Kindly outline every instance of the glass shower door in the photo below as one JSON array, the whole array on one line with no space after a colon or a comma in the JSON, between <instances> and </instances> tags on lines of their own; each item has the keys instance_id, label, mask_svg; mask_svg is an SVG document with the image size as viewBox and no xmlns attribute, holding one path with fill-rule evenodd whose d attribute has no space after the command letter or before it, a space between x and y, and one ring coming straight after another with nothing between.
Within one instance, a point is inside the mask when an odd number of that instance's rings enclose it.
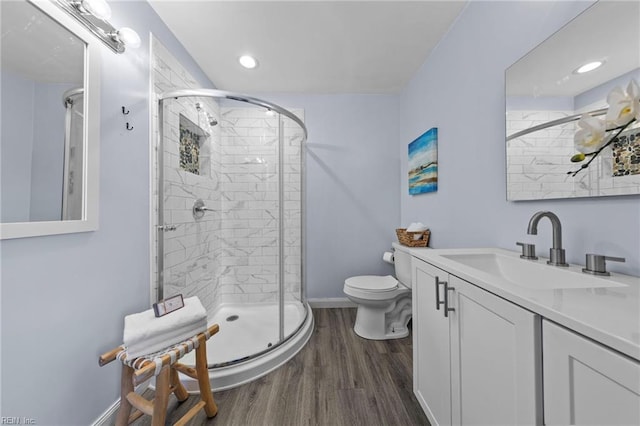
<instances>
[{"instance_id":1,"label":"glass shower door","mask_svg":"<svg viewBox=\"0 0 640 426\"><path fill-rule=\"evenodd\" d=\"M159 164L158 209L158 235L159 247L158 254L159 278L162 282L163 299L179 293L186 297L197 296L209 313L216 303L216 274L220 268L219 262L221 246L220 232L221 226L221 207L219 137L214 115L219 107L213 98L190 98L166 99L162 106L162 142L159 146L163 153L158 153ZM193 211L197 201L205 210Z\"/></svg>"},{"instance_id":2,"label":"glass shower door","mask_svg":"<svg viewBox=\"0 0 640 426\"><path fill-rule=\"evenodd\" d=\"M283 221L282 222L283 230L282 234L283 274L282 296L283 308L283 332L285 339L296 332L299 327L304 321L307 313L304 302L302 261L303 257L303 213L302 209L303 199L303 148L304 134L302 128L291 119L283 115L280 120L281 142L282 185L281 192ZM303 110L293 110L300 118L303 114Z\"/></svg>"}]
</instances>

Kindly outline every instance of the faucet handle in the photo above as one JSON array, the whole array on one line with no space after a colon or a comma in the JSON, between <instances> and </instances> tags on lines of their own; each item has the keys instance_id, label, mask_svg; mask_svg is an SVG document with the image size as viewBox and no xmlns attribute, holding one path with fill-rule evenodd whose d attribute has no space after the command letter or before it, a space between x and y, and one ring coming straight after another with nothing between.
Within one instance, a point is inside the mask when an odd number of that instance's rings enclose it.
<instances>
[{"instance_id":1,"label":"faucet handle","mask_svg":"<svg viewBox=\"0 0 640 426\"><path fill-rule=\"evenodd\" d=\"M608 256L596 254L586 254L585 266L582 270L583 272L588 273L595 275L605 276L609 276L610 274L606 269L606 265L605 261L607 260L619 262L624 262L627 260L625 258Z\"/></svg>"},{"instance_id":2,"label":"faucet handle","mask_svg":"<svg viewBox=\"0 0 640 426\"><path fill-rule=\"evenodd\" d=\"M516 245L518 245L522 247L522 253L520 256L521 258L531 260L537 260L538 258L535 253L535 245L533 244L526 243L520 242L516 242Z\"/></svg>"}]
</instances>

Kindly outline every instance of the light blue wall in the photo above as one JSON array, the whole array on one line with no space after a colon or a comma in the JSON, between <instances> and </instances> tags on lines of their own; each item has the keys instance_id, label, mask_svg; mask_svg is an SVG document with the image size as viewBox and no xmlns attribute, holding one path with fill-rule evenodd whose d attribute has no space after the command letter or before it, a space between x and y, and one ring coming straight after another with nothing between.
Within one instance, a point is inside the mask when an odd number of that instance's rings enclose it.
<instances>
[{"instance_id":1,"label":"light blue wall","mask_svg":"<svg viewBox=\"0 0 640 426\"><path fill-rule=\"evenodd\" d=\"M25 79L4 69L0 74L3 97L1 105L2 117L0 152L0 210L0 217L7 222L21 222L29 219L31 185L31 166L33 149L34 127L33 113L34 91L33 81Z\"/></svg>"},{"instance_id":2,"label":"light blue wall","mask_svg":"<svg viewBox=\"0 0 640 426\"><path fill-rule=\"evenodd\" d=\"M45 221L61 219L62 207L64 152L65 108L62 102L63 92L75 86L63 83L46 83L25 79L11 71L2 70L2 86L4 94L2 104L3 117L1 154L2 158L2 217L8 222Z\"/></svg>"},{"instance_id":3,"label":"light blue wall","mask_svg":"<svg viewBox=\"0 0 640 426\"><path fill-rule=\"evenodd\" d=\"M35 92L33 116L34 120L34 136L31 179L31 202L30 221L38 221L59 220L62 216L62 201L64 166L65 120L66 110L63 104L62 99L64 92L78 85L35 83Z\"/></svg>"},{"instance_id":4,"label":"light blue wall","mask_svg":"<svg viewBox=\"0 0 640 426\"><path fill-rule=\"evenodd\" d=\"M584 263L584 253L591 252L627 257L627 264L610 263L611 270L640 276L640 196L633 196L522 202L505 202L505 155L504 70L514 62L587 7L591 2L488 2L472 1L463 11L455 23L400 96L400 140L398 149L402 156L400 201L402 223L420 220L432 229L432 246L437 248L495 246L516 250L515 241L535 242L539 253L546 254L551 242L550 223L541 224L538 236L527 236L526 229L530 216L538 210L552 210L561 218L568 262ZM409 196L407 186L406 144L432 126L439 127L439 188L436 194Z\"/></svg>"},{"instance_id":5,"label":"light blue wall","mask_svg":"<svg viewBox=\"0 0 640 426\"><path fill-rule=\"evenodd\" d=\"M397 198L399 183L400 158L396 149L398 129L398 97L394 95L362 95L352 94L330 95L294 95L262 94L257 96L288 108L304 108L305 121L309 134L306 159L306 191L305 202L306 226L305 244L306 250L305 266L308 298L344 298L343 281L350 276L368 274L388 274L394 271L381 260L383 252L391 248L391 242L396 240L394 229L399 225L400 208Z\"/></svg>"},{"instance_id":6,"label":"light blue wall","mask_svg":"<svg viewBox=\"0 0 640 426\"><path fill-rule=\"evenodd\" d=\"M101 107L100 192L99 231L85 233L0 241L1 259L1 285L2 386L1 416L31 416L40 425L89 425L119 397L120 366L116 362L100 369L96 360L99 355L121 343L124 315L148 308L150 288L149 183L149 31L153 32L205 86L213 87L145 1L130 2L110 2L113 12L112 22L116 27L131 26L142 38L142 47L119 56L105 48L102 54ZM125 118L120 111L123 104L132 112ZM130 132L124 129L128 120L135 129Z\"/></svg>"}]
</instances>

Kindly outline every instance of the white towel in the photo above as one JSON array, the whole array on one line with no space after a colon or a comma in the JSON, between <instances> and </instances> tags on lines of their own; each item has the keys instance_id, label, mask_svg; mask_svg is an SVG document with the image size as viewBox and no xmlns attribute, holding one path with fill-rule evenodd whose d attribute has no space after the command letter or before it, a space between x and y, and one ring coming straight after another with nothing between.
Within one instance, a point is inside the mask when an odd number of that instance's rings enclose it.
<instances>
[{"instance_id":1,"label":"white towel","mask_svg":"<svg viewBox=\"0 0 640 426\"><path fill-rule=\"evenodd\" d=\"M206 312L199 299L195 296L190 298L184 299L184 307L161 317L155 317L153 309L135 314L127 315L124 320L124 324L123 343L127 348L132 346L166 334L178 329L193 325L200 324L203 319L206 323Z\"/></svg>"},{"instance_id":2,"label":"white towel","mask_svg":"<svg viewBox=\"0 0 640 426\"><path fill-rule=\"evenodd\" d=\"M407 232L421 232L426 230L427 228L425 225L420 222L416 223L411 223L407 229Z\"/></svg>"},{"instance_id":3,"label":"white towel","mask_svg":"<svg viewBox=\"0 0 640 426\"><path fill-rule=\"evenodd\" d=\"M207 321L206 318L194 324L189 325L161 334L151 337L147 340L138 342L126 347L127 359L136 358L143 355L154 353L184 341L202 332L205 332L207 328Z\"/></svg>"}]
</instances>

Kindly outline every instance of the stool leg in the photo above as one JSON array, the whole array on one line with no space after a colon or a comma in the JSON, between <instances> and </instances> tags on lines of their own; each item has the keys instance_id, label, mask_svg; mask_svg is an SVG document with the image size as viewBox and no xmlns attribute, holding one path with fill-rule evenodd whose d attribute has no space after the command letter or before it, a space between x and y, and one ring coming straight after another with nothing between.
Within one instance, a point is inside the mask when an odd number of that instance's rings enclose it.
<instances>
[{"instance_id":1,"label":"stool leg","mask_svg":"<svg viewBox=\"0 0 640 426\"><path fill-rule=\"evenodd\" d=\"M213 397L210 386L209 375L207 366L206 347L206 340L202 337L199 341L199 345L196 351L196 368L200 392L201 398L205 403L205 411L208 417L214 417L217 413L218 409Z\"/></svg>"},{"instance_id":2,"label":"stool leg","mask_svg":"<svg viewBox=\"0 0 640 426\"><path fill-rule=\"evenodd\" d=\"M176 369L172 367L171 370L171 383L174 389L174 393L179 402L185 401L189 396L187 391L179 379L178 373Z\"/></svg>"},{"instance_id":3,"label":"stool leg","mask_svg":"<svg viewBox=\"0 0 640 426\"><path fill-rule=\"evenodd\" d=\"M165 426L166 412L168 404L170 383L170 373L171 369L169 365L162 368L160 373L156 378L156 388L153 406L152 426Z\"/></svg>"},{"instance_id":4,"label":"stool leg","mask_svg":"<svg viewBox=\"0 0 640 426\"><path fill-rule=\"evenodd\" d=\"M121 391L120 406L116 421L116 426L127 426L132 407L131 403L126 399L129 393L134 391L133 378L134 369L128 365L122 364L121 383Z\"/></svg>"}]
</instances>

